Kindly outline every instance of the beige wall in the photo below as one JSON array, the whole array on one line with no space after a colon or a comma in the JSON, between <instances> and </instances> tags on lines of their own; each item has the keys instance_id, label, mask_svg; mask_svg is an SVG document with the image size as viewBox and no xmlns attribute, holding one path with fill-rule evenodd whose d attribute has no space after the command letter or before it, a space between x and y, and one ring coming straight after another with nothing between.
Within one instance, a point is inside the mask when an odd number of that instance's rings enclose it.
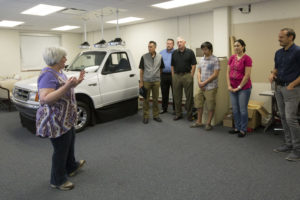
<instances>
[{"instance_id":1,"label":"beige wall","mask_svg":"<svg viewBox=\"0 0 300 200\"><path fill-rule=\"evenodd\" d=\"M1 43L0 53L1 57L0 62L0 77L11 77L15 74L20 74L22 78L30 77L30 76L39 74L39 71L21 72L20 47L20 32L17 30L12 30L0 29L0 45ZM82 41L82 34L64 33L61 36L62 46L67 49L68 55L68 59L67 64L81 51L78 47Z\"/></svg>"},{"instance_id":2,"label":"beige wall","mask_svg":"<svg viewBox=\"0 0 300 200\"><path fill-rule=\"evenodd\" d=\"M253 66L251 76L252 82L268 82L267 78L274 67L274 55L276 51L280 48L278 40L278 34L280 30L285 27L289 27L295 29L296 33L300 34L300 18L295 18L293 19L287 19L281 20L267 21L248 23L238 24L234 24L232 28L232 33L237 39L240 38L244 40L246 44L247 53L253 60ZM300 38L296 37L295 43L300 45Z\"/></svg>"},{"instance_id":3,"label":"beige wall","mask_svg":"<svg viewBox=\"0 0 300 200\"><path fill-rule=\"evenodd\" d=\"M1 57L0 62L0 76L8 76L20 72L20 47L19 32L14 30L0 30L0 45L1 43L0 53Z\"/></svg>"}]
</instances>

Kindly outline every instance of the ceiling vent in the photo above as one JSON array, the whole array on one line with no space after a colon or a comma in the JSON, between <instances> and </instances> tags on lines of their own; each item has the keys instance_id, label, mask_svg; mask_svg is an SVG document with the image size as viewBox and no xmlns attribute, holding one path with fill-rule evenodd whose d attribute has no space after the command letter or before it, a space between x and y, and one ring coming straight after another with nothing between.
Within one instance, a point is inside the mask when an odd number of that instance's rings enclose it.
<instances>
[{"instance_id":1,"label":"ceiling vent","mask_svg":"<svg viewBox=\"0 0 300 200\"><path fill-rule=\"evenodd\" d=\"M88 11L85 10L73 8L67 8L61 11L60 12L60 13L65 14L78 15L82 15L86 13Z\"/></svg>"}]
</instances>

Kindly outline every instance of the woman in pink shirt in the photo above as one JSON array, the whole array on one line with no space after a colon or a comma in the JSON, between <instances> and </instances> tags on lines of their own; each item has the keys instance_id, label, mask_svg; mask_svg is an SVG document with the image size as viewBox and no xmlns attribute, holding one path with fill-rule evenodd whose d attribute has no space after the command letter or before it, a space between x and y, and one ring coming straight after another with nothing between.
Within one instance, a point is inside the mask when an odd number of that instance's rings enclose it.
<instances>
[{"instance_id":1,"label":"woman in pink shirt","mask_svg":"<svg viewBox=\"0 0 300 200\"><path fill-rule=\"evenodd\" d=\"M252 85L250 78L252 63L252 58L245 54L246 48L245 50L246 45L243 40L240 39L235 41L234 46L234 50L236 54L232 55L228 61L227 76L227 83L232 105L233 114L235 127L233 128L235 129L228 132L232 134L238 133L238 137L243 137L246 135L248 122L248 104L251 92Z\"/></svg>"}]
</instances>

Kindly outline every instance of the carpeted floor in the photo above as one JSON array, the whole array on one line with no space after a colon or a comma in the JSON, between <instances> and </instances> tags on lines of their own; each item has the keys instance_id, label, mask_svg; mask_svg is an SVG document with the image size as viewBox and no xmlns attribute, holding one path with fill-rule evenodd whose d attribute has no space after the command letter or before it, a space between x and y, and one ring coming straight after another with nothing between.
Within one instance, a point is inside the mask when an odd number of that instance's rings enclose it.
<instances>
[{"instance_id":1,"label":"carpeted floor","mask_svg":"<svg viewBox=\"0 0 300 200\"><path fill-rule=\"evenodd\" d=\"M148 125L142 124L141 113L127 118L90 127L83 132L76 135L76 154L78 159L87 159L87 164L77 176L69 179L76 185L73 191L61 191L49 188L49 182L52 148L49 140L38 138L22 127L19 121L18 112L1 112L0 113L0 200L7 200L32 200L63 199L80 200L84 199L121 200L275 200L300 200L300 162L289 162L284 159L287 154L275 153L271 150L281 144L283 136L264 133L262 128L242 139L226 133L230 129L219 126L215 127L213 131L208 132L203 129L193 129L189 128L190 123L186 119L174 122L171 114L160 115L164 123L158 123L152 120Z\"/></svg>"}]
</instances>

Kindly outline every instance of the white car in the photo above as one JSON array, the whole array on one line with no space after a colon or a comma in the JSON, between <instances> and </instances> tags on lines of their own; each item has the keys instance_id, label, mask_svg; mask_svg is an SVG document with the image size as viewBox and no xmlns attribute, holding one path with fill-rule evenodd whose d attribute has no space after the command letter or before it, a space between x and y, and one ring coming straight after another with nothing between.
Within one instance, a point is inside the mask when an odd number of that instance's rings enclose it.
<instances>
[{"instance_id":1,"label":"white car","mask_svg":"<svg viewBox=\"0 0 300 200\"><path fill-rule=\"evenodd\" d=\"M138 111L138 69L134 63L133 58L129 50L122 47L107 47L101 49L87 50L80 53L74 60L71 65L67 66L64 73L69 77L73 76L78 77L81 70L85 70L86 72L84 81L75 88L75 92L77 101L78 117L78 121L74 128L79 132L89 125L93 125L97 122L104 122L134 114ZM22 125L35 132L35 122L36 112L39 106L39 102L37 92L37 82L38 76L30 79L20 81L15 84L12 100L20 114L21 121Z\"/></svg>"}]
</instances>

